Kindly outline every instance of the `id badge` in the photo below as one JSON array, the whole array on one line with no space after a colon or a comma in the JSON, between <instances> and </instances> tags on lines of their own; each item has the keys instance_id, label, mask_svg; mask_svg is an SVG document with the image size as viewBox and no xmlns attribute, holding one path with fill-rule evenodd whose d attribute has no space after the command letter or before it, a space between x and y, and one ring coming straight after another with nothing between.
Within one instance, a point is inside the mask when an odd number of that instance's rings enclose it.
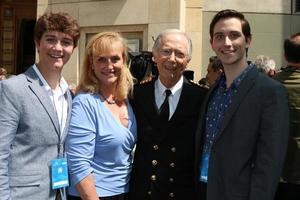
<instances>
[{"instance_id":1,"label":"id badge","mask_svg":"<svg viewBox=\"0 0 300 200\"><path fill-rule=\"evenodd\" d=\"M204 154L202 158L201 172L200 175L200 181L205 182L209 181L208 180L208 172L209 158L209 154Z\"/></svg>"},{"instance_id":2,"label":"id badge","mask_svg":"<svg viewBox=\"0 0 300 200\"><path fill-rule=\"evenodd\" d=\"M58 158L60 159L55 159L51 160L51 175L52 185L52 189L56 189L69 186L68 170L67 159L65 158Z\"/></svg>"}]
</instances>

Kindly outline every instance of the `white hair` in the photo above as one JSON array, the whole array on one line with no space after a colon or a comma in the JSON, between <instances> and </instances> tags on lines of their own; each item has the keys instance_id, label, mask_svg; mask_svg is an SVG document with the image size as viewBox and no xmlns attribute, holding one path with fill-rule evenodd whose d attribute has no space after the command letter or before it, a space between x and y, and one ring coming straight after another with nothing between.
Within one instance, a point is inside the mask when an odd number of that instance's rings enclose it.
<instances>
[{"instance_id":1,"label":"white hair","mask_svg":"<svg viewBox=\"0 0 300 200\"><path fill-rule=\"evenodd\" d=\"M155 41L152 49L154 51L158 51L160 47L161 43L161 39L167 35L170 34L179 34L184 35L188 42L188 47L187 51L188 55L187 55L190 60L192 56L192 42L190 37L184 32L178 29L167 29L163 31L158 35L158 36Z\"/></svg>"},{"instance_id":2,"label":"white hair","mask_svg":"<svg viewBox=\"0 0 300 200\"><path fill-rule=\"evenodd\" d=\"M254 62L254 63L260 72L261 71L265 73L267 73L271 70L275 70L276 64L275 60L268 57L269 56L262 55L258 55L260 56L257 56Z\"/></svg>"}]
</instances>

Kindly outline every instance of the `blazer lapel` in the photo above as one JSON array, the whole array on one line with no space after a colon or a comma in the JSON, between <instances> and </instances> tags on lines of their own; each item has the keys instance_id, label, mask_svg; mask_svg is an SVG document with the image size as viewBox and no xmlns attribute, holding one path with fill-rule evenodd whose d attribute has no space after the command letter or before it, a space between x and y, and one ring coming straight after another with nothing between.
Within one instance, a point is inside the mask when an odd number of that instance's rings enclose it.
<instances>
[{"instance_id":1,"label":"blazer lapel","mask_svg":"<svg viewBox=\"0 0 300 200\"><path fill-rule=\"evenodd\" d=\"M204 135L203 132L205 127L203 126L205 121L205 117L209 100L210 97L212 93L215 89L216 85L214 84L208 91L204 99L200 110L200 114L199 118L198 125L196 132L196 144L197 148L195 149L199 149L198 148L204 141L202 140Z\"/></svg>"},{"instance_id":2,"label":"blazer lapel","mask_svg":"<svg viewBox=\"0 0 300 200\"><path fill-rule=\"evenodd\" d=\"M150 117L151 121L155 121L155 125L156 123L157 125L156 120L158 120L158 114L156 105L155 101L154 88L154 82L156 81L152 81L145 89L144 87L143 97L142 97L144 101L145 106L144 108L145 114L149 119Z\"/></svg>"},{"instance_id":3,"label":"blazer lapel","mask_svg":"<svg viewBox=\"0 0 300 200\"><path fill-rule=\"evenodd\" d=\"M258 71L254 68L252 68L245 77L242 81L238 89L238 91L236 95L234 96L231 104L226 112L224 117L223 122L220 129L220 133L218 135L218 139L226 127L229 123L231 119L235 113L240 104L246 96L246 95L250 89L254 86L255 80L258 76Z\"/></svg>"},{"instance_id":4,"label":"blazer lapel","mask_svg":"<svg viewBox=\"0 0 300 200\"><path fill-rule=\"evenodd\" d=\"M49 116L55 128L57 134L60 135L59 125L58 118L56 114L52 103L48 95L44 89L43 90L43 86L37 75L32 67L30 67L25 73L26 76L29 84L28 85L31 90L36 96L39 100L42 105Z\"/></svg>"}]
</instances>

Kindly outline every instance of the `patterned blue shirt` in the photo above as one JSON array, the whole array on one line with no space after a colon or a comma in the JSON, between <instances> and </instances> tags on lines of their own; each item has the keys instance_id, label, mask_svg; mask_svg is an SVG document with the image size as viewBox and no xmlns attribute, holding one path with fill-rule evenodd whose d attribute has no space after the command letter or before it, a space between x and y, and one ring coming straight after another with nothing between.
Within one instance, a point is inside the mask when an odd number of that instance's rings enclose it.
<instances>
[{"instance_id":1,"label":"patterned blue shirt","mask_svg":"<svg viewBox=\"0 0 300 200\"><path fill-rule=\"evenodd\" d=\"M205 140L204 144L202 157L201 170L200 181L207 182L207 178L209 163L209 158L212 145L215 141L219 133L226 111L232 102L233 96L237 93L239 85L246 75L248 71L252 68L252 65L248 65L246 69L233 81L229 88L226 87L226 78L224 74L220 76L216 83L217 84L210 98L206 114L205 125Z\"/></svg>"}]
</instances>

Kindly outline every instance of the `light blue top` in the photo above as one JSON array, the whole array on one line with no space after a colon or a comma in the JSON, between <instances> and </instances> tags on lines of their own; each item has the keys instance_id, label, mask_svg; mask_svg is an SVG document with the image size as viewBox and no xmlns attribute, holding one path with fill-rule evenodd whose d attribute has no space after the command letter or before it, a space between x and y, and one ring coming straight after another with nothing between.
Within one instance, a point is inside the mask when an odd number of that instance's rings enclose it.
<instances>
[{"instance_id":1,"label":"light blue top","mask_svg":"<svg viewBox=\"0 0 300 200\"><path fill-rule=\"evenodd\" d=\"M130 175L132 165L132 158L131 154L137 137L136 119L129 103L127 103L129 121L127 128L118 122L109 110L100 99L99 95L93 94L79 94L74 98L70 125L66 143L66 150L68 161L71 184L68 190L70 195L79 196L74 186L92 172L93 174L96 190L99 197L103 197L117 195L123 193L128 192Z\"/></svg>"}]
</instances>

